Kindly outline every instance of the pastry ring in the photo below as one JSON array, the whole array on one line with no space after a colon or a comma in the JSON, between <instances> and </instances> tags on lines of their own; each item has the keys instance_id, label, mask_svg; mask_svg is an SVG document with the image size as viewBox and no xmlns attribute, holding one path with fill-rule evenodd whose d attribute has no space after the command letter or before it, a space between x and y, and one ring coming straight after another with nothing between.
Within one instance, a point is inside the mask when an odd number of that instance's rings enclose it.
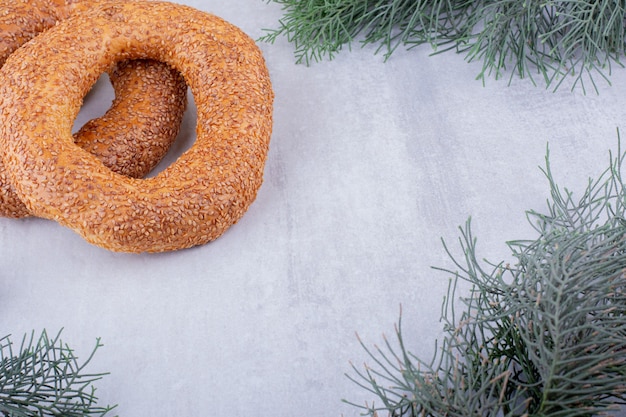
<instances>
[{"instance_id":1,"label":"pastry ring","mask_svg":"<svg viewBox=\"0 0 626 417\"><path fill-rule=\"evenodd\" d=\"M0 147L4 149L3 161L18 195L34 215L55 220L74 230L91 243L116 251L137 252L169 251L206 243L218 237L241 217L255 198L261 183L271 134L273 93L267 68L261 53L254 41L234 26L217 17L189 7L166 2L108 1L96 7L71 16L37 37L11 55L0 71ZM71 129L83 97L101 74L114 63L131 59L150 59L167 63L180 72L191 90L197 106L196 142L177 160L153 178L138 179L115 173L94 156L74 144Z\"/></svg>"},{"instance_id":2,"label":"pastry ring","mask_svg":"<svg viewBox=\"0 0 626 417\"><path fill-rule=\"evenodd\" d=\"M84 149L95 155L109 168L119 173L134 177L143 177L161 161L178 135L186 104L187 87L180 73L165 64L152 61L134 60L119 63L107 71L116 96L109 109L103 116L88 122L74 135L75 142ZM59 21L92 6L91 0L0 0L0 56L0 67L12 53L29 40L53 26ZM17 218L29 216L30 212L16 194L0 157L0 216Z\"/></svg>"}]
</instances>

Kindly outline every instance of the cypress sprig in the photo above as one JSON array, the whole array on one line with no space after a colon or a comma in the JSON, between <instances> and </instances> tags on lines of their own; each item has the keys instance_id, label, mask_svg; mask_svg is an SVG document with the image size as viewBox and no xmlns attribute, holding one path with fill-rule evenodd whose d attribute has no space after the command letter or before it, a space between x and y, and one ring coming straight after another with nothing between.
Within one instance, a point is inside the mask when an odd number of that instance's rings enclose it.
<instances>
[{"instance_id":1,"label":"cypress sprig","mask_svg":"<svg viewBox=\"0 0 626 417\"><path fill-rule=\"evenodd\" d=\"M597 91L594 75L598 74L608 82L613 65L622 66L621 59L625 53L626 21L626 2L611 0L330 0L268 0L282 5L283 13L278 29L268 29L260 41L273 42L282 35L295 45L296 62L309 64L326 58L330 59L345 46L350 47L356 40L363 45L378 44L377 52L383 50L387 59L400 45L409 48L428 43L438 52L453 50L465 54L467 61L482 61L482 67L476 78L484 80L488 77L529 77L535 84L537 76L547 86L559 87L568 74L573 76L572 88L579 84L586 90L585 83L588 79Z\"/></svg>"},{"instance_id":2,"label":"cypress sprig","mask_svg":"<svg viewBox=\"0 0 626 417\"><path fill-rule=\"evenodd\" d=\"M51 339L44 330L38 338L32 332L30 336L25 335L17 348L8 335L0 339L0 415L10 417L61 416L66 417L103 416L109 413L114 407L101 407L96 404L97 400L93 383L107 374L93 374L85 373L85 368L91 361L95 353L102 345L98 339L95 347L87 359L81 362L72 349L61 340L59 333Z\"/></svg>"},{"instance_id":3,"label":"cypress sprig","mask_svg":"<svg viewBox=\"0 0 626 417\"><path fill-rule=\"evenodd\" d=\"M624 154L618 151L619 157L610 157L610 167L596 180L591 180L580 198L555 183L547 154L544 171L550 185L547 213L528 211L528 218L539 234L535 240L508 242L515 264L493 264L479 259L469 220L461 230L459 241L463 256L459 259L443 244L455 268L437 269L450 275L450 286L441 311L445 336L431 361L425 361L412 354L404 341L404 331L400 322L395 331L396 344L386 341L384 348L370 349L361 342L374 363L361 369L355 365L348 377L373 395L376 402L358 406L367 415L376 416L384 410L394 417L415 416L559 416L563 417L609 415L626 402L626 210L626 193L621 171ZM471 283L470 294L460 299L455 296L459 279Z\"/></svg>"}]
</instances>

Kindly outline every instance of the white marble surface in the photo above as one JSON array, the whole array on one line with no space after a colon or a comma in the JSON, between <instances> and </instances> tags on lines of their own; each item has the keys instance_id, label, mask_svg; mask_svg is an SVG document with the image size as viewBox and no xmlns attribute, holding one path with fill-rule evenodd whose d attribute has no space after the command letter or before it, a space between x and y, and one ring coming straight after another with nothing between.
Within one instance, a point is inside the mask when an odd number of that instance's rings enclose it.
<instances>
[{"instance_id":1,"label":"white marble surface","mask_svg":"<svg viewBox=\"0 0 626 417\"><path fill-rule=\"evenodd\" d=\"M101 403L117 404L119 416L357 416L359 411L340 402L344 398L360 402L371 398L344 376L352 361L358 365L367 359L355 336L357 331L367 345L381 344L383 333L391 335L402 305L406 343L414 353L429 358L440 333L439 310L449 277L430 266L451 266L439 239L455 242L458 228L471 215L482 255L495 262L509 256L504 241L535 236L525 220L525 209L544 209L549 190L540 169L549 142L555 177L573 190L581 190L589 176L597 176L607 166L609 150L617 146L616 128L626 131L626 69L615 69L611 86L601 82L599 95L563 88L554 93L525 81L475 82L479 64L466 64L461 56L448 53L431 58L429 48L398 52L386 63L370 49L341 53L335 60L308 67L294 64L293 47L282 38L274 45L262 44L276 93L274 131L262 189L248 213L220 239L203 247L156 255L115 254L87 244L78 235L49 221L0 219L0 333L18 337L32 330L63 331L64 340L86 356L99 336L105 345L96 356L91 370L112 372L97 384ZM180 2L220 15L257 39L264 28L275 27L281 14L279 6L260 0L188 0ZM103 112L111 102L105 80L87 98L81 121ZM194 116L192 107L185 122L180 148L193 142Z\"/></svg>"}]
</instances>

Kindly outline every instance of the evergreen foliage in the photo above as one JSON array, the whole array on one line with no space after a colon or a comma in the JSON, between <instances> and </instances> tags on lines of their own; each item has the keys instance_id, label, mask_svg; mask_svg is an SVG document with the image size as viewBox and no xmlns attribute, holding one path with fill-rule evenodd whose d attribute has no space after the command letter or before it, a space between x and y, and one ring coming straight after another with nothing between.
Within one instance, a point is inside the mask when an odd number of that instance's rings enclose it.
<instances>
[{"instance_id":1,"label":"evergreen foliage","mask_svg":"<svg viewBox=\"0 0 626 417\"><path fill-rule=\"evenodd\" d=\"M88 374L83 371L92 359L97 349L102 346L99 340L89 357L81 363L71 348L62 342L58 333L53 339L44 331L36 339L34 333L29 336L24 336L19 346L15 346L8 335L0 339L0 415L8 417L62 416L67 417L104 416L111 411L113 407L100 407L96 405L97 400L93 383L101 378L106 374Z\"/></svg>"},{"instance_id":2,"label":"evergreen foliage","mask_svg":"<svg viewBox=\"0 0 626 417\"><path fill-rule=\"evenodd\" d=\"M538 77L548 86L558 87L568 74L574 76L573 88L579 83L584 90L586 79L596 88L593 75L598 74L608 81L613 64L622 65L620 61L625 52L626 20L626 2L612 0L318 0L268 0L282 5L283 13L277 29L269 29L260 41L272 42L283 35L295 45L296 60L307 64L326 58L331 58L346 45L351 46L356 39L363 45L377 44L387 58L400 46L409 48L428 43L438 52L452 50L465 54L467 61L482 61L482 68L477 76L484 81L486 77L528 77L535 83Z\"/></svg>"},{"instance_id":3,"label":"evergreen foliage","mask_svg":"<svg viewBox=\"0 0 626 417\"><path fill-rule=\"evenodd\" d=\"M394 417L417 416L529 416L563 417L609 415L626 401L626 196L621 170L624 154L618 152L620 156L611 159L609 169L595 181L591 180L580 199L556 184L551 173L548 154L544 171L551 190L547 213L528 211L528 218L539 234L536 240L508 242L516 264L493 264L479 259L469 220L461 232L459 242L464 255L457 260L446 247L455 265L454 269L442 269L453 278L443 308L444 337L432 361L425 361L412 354L404 343L401 323L396 328L397 345L388 342L384 348L366 349L375 364L361 369L354 366L349 378L374 395L378 402L366 405L354 404L371 417L384 410ZM460 315L454 310L460 306L454 291L458 280L470 282L472 289L468 296L460 299L463 310Z\"/></svg>"}]
</instances>

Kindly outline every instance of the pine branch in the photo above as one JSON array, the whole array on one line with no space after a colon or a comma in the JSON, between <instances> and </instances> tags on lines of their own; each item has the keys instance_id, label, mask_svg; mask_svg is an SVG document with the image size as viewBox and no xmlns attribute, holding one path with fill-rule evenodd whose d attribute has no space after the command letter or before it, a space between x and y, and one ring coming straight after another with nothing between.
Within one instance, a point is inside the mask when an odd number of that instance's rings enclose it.
<instances>
[{"instance_id":1,"label":"pine branch","mask_svg":"<svg viewBox=\"0 0 626 417\"><path fill-rule=\"evenodd\" d=\"M357 39L362 45L379 44L377 51L384 50L386 60L399 46L409 48L428 43L437 51L453 50L465 54L467 61L482 61L483 66L476 78L484 80L488 77L529 77L534 84L537 74L545 85L559 87L569 74L574 77L572 88L580 84L586 90L585 80L589 80L597 91L594 75L599 75L608 82L613 65L622 66L621 60L626 50L626 5L623 1L604 0L350 0L268 0L282 5L283 13L278 29L268 29L260 41L273 42L280 36L284 36L295 45L296 62L309 64L326 58L331 59L346 46L350 47Z\"/></svg>"},{"instance_id":2,"label":"pine branch","mask_svg":"<svg viewBox=\"0 0 626 417\"><path fill-rule=\"evenodd\" d=\"M376 364L364 372L355 367L349 378L375 395L381 404L353 404L372 417L385 410L393 417L414 416L592 416L609 414L626 401L626 274L626 194L620 171L625 154L618 150L619 157L611 156L609 168L596 180L590 180L581 198L575 200L572 192L558 186L553 178L547 154L544 172L550 185L550 198L547 213L528 211L528 218L539 233L535 240L508 242L515 260L515 265L487 264L478 258L475 238L472 234L469 220L461 232L459 242L464 257L457 259L444 243L456 269L439 269L453 276L442 313L445 335L433 359L428 362L412 355L404 343L401 325L396 329L397 346L387 343L385 349L370 350L363 345ZM469 296L456 301L455 292L457 280L468 281L472 286ZM461 302L463 310L460 316L455 312Z\"/></svg>"},{"instance_id":3,"label":"pine branch","mask_svg":"<svg viewBox=\"0 0 626 417\"><path fill-rule=\"evenodd\" d=\"M100 407L96 405L97 400L93 383L101 378L106 374L89 374L84 372L86 367L90 363L98 348L102 346L99 339L89 357L81 363L73 350L60 340L60 332L53 338L48 337L47 332L43 331L37 339L33 332L29 337L24 336L17 351L9 336L0 338L0 414L9 417L60 416L66 417L103 416L110 412L113 407Z\"/></svg>"}]
</instances>

